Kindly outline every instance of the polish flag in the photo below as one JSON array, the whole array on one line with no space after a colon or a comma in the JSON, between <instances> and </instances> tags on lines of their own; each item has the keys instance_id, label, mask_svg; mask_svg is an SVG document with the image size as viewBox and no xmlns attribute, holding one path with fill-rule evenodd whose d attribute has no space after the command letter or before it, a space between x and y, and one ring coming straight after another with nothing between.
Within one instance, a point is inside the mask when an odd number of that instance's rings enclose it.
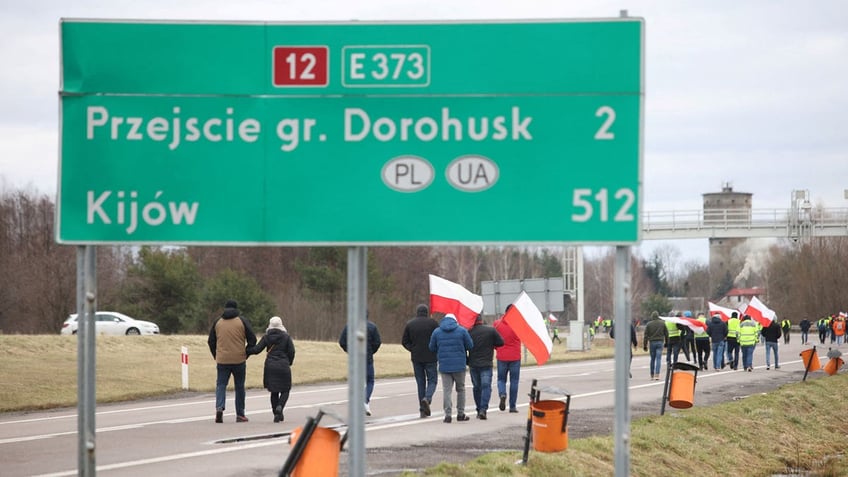
<instances>
[{"instance_id":1,"label":"polish flag","mask_svg":"<svg viewBox=\"0 0 848 477\"><path fill-rule=\"evenodd\" d=\"M707 327L707 323L705 323L693 318L683 317L660 317L662 320L679 324L686 326L690 329L695 333L706 331Z\"/></svg>"},{"instance_id":2,"label":"polish flag","mask_svg":"<svg viewBox=\"0 0 848 477\"><path fill-rule=\"evenodd\" d=\"M472 293L460 285L431 274L429 275L430 293L430 312L450 313L455 315L459 324L467 329L473 328L477 315L481 313L483 309L483 300L481 296Z\"/></svg>"},{"instance_id":3,"label":"polish flag","mask_svg":"<svg viewBox=\"0 0 848 477\"><path fill-rule=\"evenodd\" d=\"M733 312L737 312L737 317L740 316L737 310L728 308L722 307L711 302L708 302L709 312L711 317L716 314L719 314L722 320L726 322L730 319Z\"/></svg>"},{"instance_id":4,"label":"polish flag","mask_svg":"<svg viewBox=\"0 0 848 477\"><path fill-rule=\"evenodd\" d=\"M557 322L558 320L554 315L550 314L548 316L548 320L552 322Z\"/></svg>"},{"instance_id":5,"label":"polish flag","mask_svg":"<svg viewBox=\"0 0 848 477\"><path fill-rule=\"evenodd\" d=\"M503 316L502 320L509 325L536 360L538 365L542 365L550 358L553 346L543 317L540 311L527 294L523 290Z\"/></svg>"},{"instance_id":6,"label":"polish flag","mask_svg":"<svg viewBox=\"0 0 848 477\"><path fill-rule=\"evenodd\" d=\"M756 297L752 297L751 301L745 309L744 313L750 316L754 320L760 323L764 327L768 327L772 321L776 319L776 313L764 304Z\"/></svg>"}]
</instances>

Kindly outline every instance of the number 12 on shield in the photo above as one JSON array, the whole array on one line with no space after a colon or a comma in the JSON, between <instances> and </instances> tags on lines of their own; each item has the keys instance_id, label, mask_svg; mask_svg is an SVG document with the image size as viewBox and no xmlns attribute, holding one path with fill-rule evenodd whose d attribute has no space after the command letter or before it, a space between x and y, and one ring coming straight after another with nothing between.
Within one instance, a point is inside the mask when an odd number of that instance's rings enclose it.
<instances>
[{"instance_id":1,"label":"number 12 on shield","mask_svg":"<svg viewBox=\"0 0 848 477\"><path fill-rule=\"evenodd\" d=\"M278 87L324 87L328 85L329 69L328 65L329 57L329 50L327 46L274 46L272 62L273 68L273 86Z\"/></svg>"}]
</instances>

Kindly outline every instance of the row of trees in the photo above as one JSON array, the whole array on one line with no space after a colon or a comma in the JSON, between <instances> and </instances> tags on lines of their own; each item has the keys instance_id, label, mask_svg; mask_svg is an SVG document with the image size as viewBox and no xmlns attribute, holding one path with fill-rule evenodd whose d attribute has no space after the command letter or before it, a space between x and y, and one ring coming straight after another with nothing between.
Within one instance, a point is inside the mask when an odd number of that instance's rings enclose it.
<instances>
[{"instance_id":1,"label":"row of trees","mask_svg":"<svg viewBox=\"0 0 848 477\"><path fill-rule=\"evenodd\" d=\"M270 316L278 314L297 339L334 340L346 322L346 247L97 247L98 308L116 310L158 323L163 333L205 333L227 299L235 299L258 331L263 331ZM0 291L0 333L56 333L76 304L76 247L56 245L53 226L55 205L50 198L23 190L0 194L0 269L6 274ZM430 273L445 277L479 293L480 281L562 276L560 248L443 246L439 247L370 247L368 251L368 306L370 318L378 324L385 340L399 342L404 323L410 318L417 304L428 301ZM844 239L818 239L803 246L775 246L771 251L771 261L762 277L769 291L769 306L791 319L829 313L843 305L848 259L848 242ZM677 249L661 247L650 259L632 258L632 316L641 318L654 310L665 313L671 309L670 296L716 296L709 288L708 266L694 262L680 263ZM585 259L584 278L585 287L584 308L587 319L613 316L614 249ZM567 309L566 319L576 318L574 307Z\"/></svg>"}]
</instances>

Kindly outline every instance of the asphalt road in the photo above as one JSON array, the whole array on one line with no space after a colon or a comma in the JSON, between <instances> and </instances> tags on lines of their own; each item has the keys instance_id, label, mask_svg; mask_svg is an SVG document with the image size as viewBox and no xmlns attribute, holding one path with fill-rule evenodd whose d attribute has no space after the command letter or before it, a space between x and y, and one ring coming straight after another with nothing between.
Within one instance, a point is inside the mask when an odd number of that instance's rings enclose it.
<instances>
[{"instance_id":1,"label":"asphalt road","mask_svg":"<svg viewBox=\"0 0 848 477\"><path fill-rule=\"evenodd\" d=\"M214 395L210 393L188 393L167 398L97 406L96 421L96 462L98 475L121 476L155 475L206 476L276 476L290 450L289 433L320 409L344 417L347 413L345 382L321 385L297 386L292 393L283 423L273 423L267 391L248 391L247 406L248 423L236 423L233 408L233 392L229 391L224 424L214 424ZM470 422L443 424L441 389L434 398L432 418L419 419L414 379L378 379L371 404L373 416L366 418L366 463L369 475L395 475L404 470L419 470L444 461L461 462L491 450L521 450L526 422L530 380L538 378L540 387L561 389L572 395L569 419L569 438L612 432L614 391L614 363L612 359L522 367L519 414L497 411L497 397L491 400L488 421L475 420L469 378L467 382L467 413L473 417ZM77 474L77 421L76 408L40 412L3 414L0 418L0 459L3 476L69 476ZM796 334L789 346L780 343L781 369L765 371L764 346L756 347L753 372L736 371L705 371L698 374L694 405L706 405L772 389L784 383L800 381L804 374L799 355L802 347ZM663 381L650 381L647 356L637 356L632 363L633 378L629 384L630 409L634 417L661 412ZM328 415L321 420L321 426L342 425L341 421ZM347 475L347 452L340 454L340 475ZM542 392L542 399L561 398L554 390ZM826 347L818 349L822 364L826 363ZM819 379L824 374L819 370L807 379ZM684 412L667 407L666 412Z\"/></svg>"}]
</instances>

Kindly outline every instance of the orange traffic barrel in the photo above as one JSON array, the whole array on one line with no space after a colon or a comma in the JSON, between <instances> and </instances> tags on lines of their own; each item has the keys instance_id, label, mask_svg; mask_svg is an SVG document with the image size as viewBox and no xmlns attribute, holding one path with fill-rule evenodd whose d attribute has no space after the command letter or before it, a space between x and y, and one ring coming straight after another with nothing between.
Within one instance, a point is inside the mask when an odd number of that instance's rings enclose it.
<instances>
[{"instance_id":1,"label":"orange traffic barrel","mask_svg":"<svg viewBox=\"0 0 848 477\"><path fill-rule=\"evenodd\" d=\"M669 394L669 406L680 409L692 408L694 402L694 396L697 367L684 363L675 363L671 378Z\"/></svg>"},{"instance_id":2,"label":"orange traffic barrel","mask_svg":"<svg viewBox=\"0 0 848 477\"><path fill-rule=\"evenodd\" d=\"M568 444L567 427L567 407L565 402L554 400L544 400L531 403L532 427L531 439L535 450L543 452L558 452L566 449Z\"/></svg>"},{"instance_id":3,"label":"orange traffic barrel","mask_svg":"<svg viewBox=\"0 0 848 477\"><path fill-rule=\"evenodd\" d=\"M341 449L339 432L331 429L316 426L292 472L293 477L327 476L333 477L338 475L339 459ZM297 427L291 433L290 442L293 447L303 431L302 427Z\"/></svg>"},{"instance_id":4,"label":"orange traffic barrel","mask_svg":"<svg viewBox=\"0 0 848 477\"><path fill-rule=\"evenodd\" d=\"M817 353L816 352L815 347L801 352L800 354L806 370L810 372L819 370L821 367L820 361Z\"/></svg>"},{"instance_id":5,"label":"orange traffic barrel","mask_svg":"<svg viewBox=\"0 0 848 477\"><path fill-rule=\"evenodd\" d=\"M829 360L824 367L824 370L827 374L832 375L836 374L841 367L843 366L844 362L840 357L834 357Z\"/></svg>"}]
</instances>

